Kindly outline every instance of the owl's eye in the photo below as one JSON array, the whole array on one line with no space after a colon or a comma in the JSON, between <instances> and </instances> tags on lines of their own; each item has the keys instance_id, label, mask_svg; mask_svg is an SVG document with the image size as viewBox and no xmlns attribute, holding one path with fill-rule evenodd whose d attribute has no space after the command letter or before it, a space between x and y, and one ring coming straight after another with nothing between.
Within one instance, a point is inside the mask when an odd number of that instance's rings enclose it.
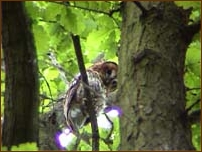
<instances>
[{"instance_id":1,"label":"owl's eye","mask_svg":"<svg viewBox=\"0 0 202 152\"><path fill-rule=\"evenodd\" d=\"M111 89L113 90L117 88L117 79L113 79L115 80L112 80L111 85Z\"/></svg>"},{"instance_id":2,"label":"owl's eye","mask_svg":"<svg viewBox=\"0 0 202 152\"><path fill-rule=\"evenodd\" d=\"M117 85L117 79L115 79L112 81L112 85L115 86Z\"/></svg>"},{"instance_id":3,"label":"owl's eye","mask_svg":"<svg viewBox=\"0 0 202 152\"><path fill-rule=\"evenodd\" d=\"M106 72L108 75L111 75L112 72L113 71L108 69Z\"/></svg>"}]
</instances>

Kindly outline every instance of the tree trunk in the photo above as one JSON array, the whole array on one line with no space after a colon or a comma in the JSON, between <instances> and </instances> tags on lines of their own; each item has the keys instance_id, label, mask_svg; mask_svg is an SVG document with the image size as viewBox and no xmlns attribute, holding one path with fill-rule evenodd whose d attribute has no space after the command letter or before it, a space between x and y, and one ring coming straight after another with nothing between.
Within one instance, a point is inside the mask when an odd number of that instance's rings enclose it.
<instances>
[{"instance_id":1,"label":"tree trunk","mask_svg":"<svg viewBox=\"0 0 202 152\"><path fill-rule=\"evenodd\" d=\"M37 64L36 51L32 34L30 29L30 22L26 14L24 4L23 2L2 2L2 17L3 21L2 32L2 40L4 57L5 61L6 75L5 84L6 86L5 91L4 112L3 135L2 140L3 146L6 146L10 149L12 145L16 145L20 143L29 142L37 142L38 136L38 93L39 89L38 80L38 69Z\"/></svg>"},{"instance_id":2,"label":"tree trunk","mask_svg":"<svg viewBox=\"0 0 202 152\"><path fill-rule=\"evenodd\" d=\"M185 110L185 89L183 79L185 55L190 39L187 39L186 35L185 26L187 26L190 11L179 8L172 2L127 2L123 4L123 18L121 40L121 48L119 54L119 71L118 80L119 84L118 89L118 100L119 105L123 110L123 115L121 118L120 122L121 139L120 150L187 150L194 149L192 145L191 138L190 128Z\"/></svg>"}]
</instances>

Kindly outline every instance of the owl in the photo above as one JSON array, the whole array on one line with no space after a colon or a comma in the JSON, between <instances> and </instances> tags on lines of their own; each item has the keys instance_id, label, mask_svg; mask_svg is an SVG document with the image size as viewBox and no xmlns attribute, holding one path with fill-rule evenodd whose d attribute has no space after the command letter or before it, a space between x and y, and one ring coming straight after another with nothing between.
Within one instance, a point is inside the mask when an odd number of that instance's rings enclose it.
<instances>
[{"instance_id":1,"label":"owl","mask_svg":"<svg viewBox=\"0 0 202 152\"><path fill-rule=\"evenodd\" d=\"M103 113L108 104L110 104L108 98L108 94L116 89L117 85L117 73L118 67L116 63L108 61L103 62L97 63L88 68L86 71L88 79L89 86L88 86L82 82L81 75L77 74L71 84L67 92L64 105L64 114L68 127L74 132L78 132L78 130L88 123L89 123L89 116L85 102L87 100L84 95L84 88L86 87L90 90L91 98L94 107L96 112L96 116L99 116L99 114Z\"/></svg>"}]
</instances>

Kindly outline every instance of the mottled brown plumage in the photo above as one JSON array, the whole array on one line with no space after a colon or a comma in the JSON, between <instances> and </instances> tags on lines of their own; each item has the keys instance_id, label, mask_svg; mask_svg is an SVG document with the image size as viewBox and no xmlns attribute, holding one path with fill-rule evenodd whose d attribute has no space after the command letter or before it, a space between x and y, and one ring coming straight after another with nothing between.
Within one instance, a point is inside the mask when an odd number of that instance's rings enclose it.
<instances>
[{"instance_id":1,"label":"mottled brown plumage","mask_svg":"<svg viewBox=\"0 0 202 152\"><path fill-rule=\"evenodd\" d=\"M118 67L116 63L108 61L104 62L100 62L95 64L86 70L88 78L89 86L86 86L88 85L82 83L81 76L80 74L76 75L69 88L67 92L67 93L64 105L64 113L66 120L67 124L73 131L74 132L78 132L78 129L82 128L85 124L87 124L89 120L89 116L87 110L87 108L85 102L86 99L84 93L84 88L86 87L90 89L92 100L96 113L97 117L100 113L103 113L104 108L109 104L108 101L108 93L113 91L116 89L117 85L117 73Z\"/></svg>"}]
</instances>

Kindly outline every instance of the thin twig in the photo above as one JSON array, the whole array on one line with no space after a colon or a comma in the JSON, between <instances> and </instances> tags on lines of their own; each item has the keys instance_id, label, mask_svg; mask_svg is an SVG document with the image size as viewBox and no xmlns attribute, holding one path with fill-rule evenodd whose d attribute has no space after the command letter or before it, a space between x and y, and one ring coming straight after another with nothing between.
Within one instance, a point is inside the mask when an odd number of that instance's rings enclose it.
<instances>
[{"instance_id":1,"label":"thin twig","mask_svg":"<svg viewBox=\"0 0 202 152\"><path fill-rule=\"evenodd\" d=\"M95 151L99 151L99 133L97 121L95 109L94 109L90 92L90 90L85 87L84 88L84 92L85 96L87 99L86 103L85 103L87 107L88 112L90 117L91 126L92 130L92 150ZM86 85L89 85L85 67L82 54L80 42L80 39L78 35L75 35L71 34L71 35L73 42L77 59L78 64L82 80Z\"/></svg>"},{"instance_id":2,"label":"thin twig","mask_svg":"<svg viewBox=\"0 0 202 152\"><path fill-rule=\"evenodd\" d=\"M199 90L201 89L201 87L198 87L194 88L186 88L186 91Z\"/></svg>"},{"instance_id":3,"label":"thin twig","mask_svg":"<svg viewBox=\"0 0 202 152\"><path fill-rule=\"evenodd\" d=\"M109 122L111 125L110 131L106 138L100 138L105 142L103 143L107 144L108 148L112 151L112 147L111 149L110 145L113 144L113 140L110 139L112 134L114 130L114 124L113 123L106 113L104 113L104 114L106 118Z\"/></svg>"},{"instance_id":4,"label":"thin twig","mask_svg":"<svg viewBox=\"0 0 202 152\"><path fill-rule=\"evenodd\" d=\"M82 10L90 11L96 13L108 15L110 14L107 12L102 11L94 9L83 7L75 5L66 5L66 4L62 2L50 1L48 2L50 2L62 5L74 8L84 9Z\"/></svg>"},{"instance_id":5,"label":"thin twig","mask_svg":"<svg viewBox=\"0 0 202 152\"><path fill-rule=\"evenodd\" d=\"M69 82L67 80L64 68L63 68L57 60L55 55L50 49L49 53L47 53L48 56L52 64L56 69L57 67L57 69L59 72L61 80L66 84L68 84L69 87Z\"/></svg>"},{"instance_id":6,"label":"thin twig","mask_svg":"<svg viewBox=\"0 0 202 152\"><path fill-rule=\"evenodd\" d=\"M188 112L197 104L202 100L200 99L199 99L195 101L191 106L186 109L186 112Z\"/></svg>"},{"instance_id":7,"label":"thin twig","mask_svg":"<svg viewBox=\"0 0 202 152\"><path fill-rule=\"evenodd\" d=\"M50 2L61 5L68 7L76 8L87 11L95 13L97 13L109 16L110 17L111 17L118 27L119 28L120 28L118 22L117 21L113 16L114 13L116 12L120 12L120 8L115 9L113 10L109 10L109 12L107 12L95 9L83 7L79 6L75 4L74 5L68 4L67 6L67 4L63 2L49 1Z\"/></svg>"},{"instance_id":8,"label":"thin twig","mask_svg":"<svg viewBox=\"0 0 202 152\"><path fill-rule=\"evenodd\" d=\"M55 102L60 102L66 98L63 96L56 99L52 99L52 98L47 96L43 94L38 95L41 97L39 98L51 100Z\"/></svg>"},{"instance_id":9,"label":"thin twig","mask_svg":"<svg viewBox=\"0 0 202 152\"><path fill-rule=\"evenodd\" d=\"M108 135L106 139L107 142L111 141L110 140L110 138L114 130L114 124L113 123L106 113L104 113L104 114L106 118L109 122L111 125L110 133Z\"/></svg>"},{"instance_id":10,"label":"thin twig","mask_svg":"<svg viewBox=\"0 0 202 152\"><path fill-rule=\"evenodd\" d=\"M54 108L54 103L52 102L54 102L53 99L52 93L50 87L49 83L48 82L42 73L39 71L39 73L43 78L48 88L50 94L52 106L53 110ZM43 114L43 110L42 108L42 112Z\"/></svg>"}]
</instances>

